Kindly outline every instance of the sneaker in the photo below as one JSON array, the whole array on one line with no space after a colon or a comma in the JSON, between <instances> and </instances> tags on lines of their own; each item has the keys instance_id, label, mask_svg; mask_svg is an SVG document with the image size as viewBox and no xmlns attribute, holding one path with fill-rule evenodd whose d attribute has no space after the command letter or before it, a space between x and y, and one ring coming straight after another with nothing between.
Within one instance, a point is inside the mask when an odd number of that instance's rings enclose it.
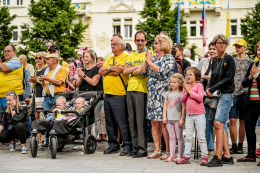
<instances>
[{"instance_id":1,"label":"sneaker","mask_svg":"<svg viewBox=\"0 0 260 173\"><path fill-rule=\"evenodd\" d=\"M190 161L190 158L186 158L184 155L183 157L175 163L180 164L190 164L189 159Z\"/></svg>"},{"instance_id":2,"label":"sneaker","mask_svg":"<svg viewBox=\"0 0 260 173\"><path fill-rule=\"evenodd\" d=\"M221 160L223 164L231 164L229 165L234 164L233 157L228 158L223 156L222 155L222 159Z\"/></svg>"},{"instance_id":3,"label":"sneaker","mask_svg":"<svg viewBox=\"0 0 260 173\"><path fill-rule=\"evenodd\" d=\"M42 121L46 120L45 119L44 113L42 112L40 112L39 116L39 120Z\"/></svg>"},{"instance_id":4,"label":"sneaker","mask_svg":"<svg viewBox=\"0 0 260 173\"><path fill-rule=\"evenodd\" d=\"M237 147L232 147L230 150L230 154L237 154Z\"/></svg>"},{"instance_id":5,"label":"sneaker","mask_svg":"<svg viewBox=\"0 0 260 173\"><path fill-rule=\"evenodd\" d=\"M200 164L202 166L207 166L208 160L206 157L202 157Z\"/></svg>"},{"instance_id":6,"label":"sneaker","mask_svg":"<svg viewBox=\"0 0 260 173\"><path fill-rule=\"evenodd\" d=\"M84 149L84 146L82 145L77 145L72 148L75 150L80 150Z\"/></svg>"},{"instance_id":7,"label":"sneaker","mask_svg":"<svg viewBox=\"0 0 260 173\"><path fill-rule=\"evenodd\" d=\"M27 154L27 150L26 146L22 146L21 153L22 154Z\"/></svg>"},{"instance_id":8,"label":"sneaker","mask_svg":"<svg viewBox=\"0 0 260 173\"><path fill-rule=\"evenodd\" d=\"M260 147L257 152L255 154L258 158L260 155Z\"/></svg>"},{"instance_id":9,"label":"sneaker","mask_svg":"<svg viewBox=\"0 0 260 173\"><path fill-rule=\"evenodd\" d=\"M210 167L214 167L223 166L222 160L219 159L217 155L214 155L213 159L209 162L208 162L207 166Z\"/></svg>"},{"instance_id":10,"label":"sneaker","mask_svg":"<svg viewBox=\"0 0 260 173\"><path fill-rule=\"evenodd\" d=\"M9 151L15 151L15 143L10 143L9 146Z\"/></svg>"},{"instance_id":11,"label":"sneaker","mask_svg":"<svg viewBox=\"0 0 260 173\"><path fill-rule=\"evenodd\" d=\"M243 154L243 148L239 147L237 149L237 154Z\"/></svg>"}]
</instances>

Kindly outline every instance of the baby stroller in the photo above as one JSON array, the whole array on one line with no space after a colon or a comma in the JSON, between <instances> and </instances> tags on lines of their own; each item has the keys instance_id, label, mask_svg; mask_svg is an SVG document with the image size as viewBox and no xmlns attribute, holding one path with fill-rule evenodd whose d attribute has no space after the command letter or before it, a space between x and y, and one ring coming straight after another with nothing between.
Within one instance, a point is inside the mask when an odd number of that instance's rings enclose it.
<instances>
[{"instance_id":1,"label":"baby stroller","mask_svg":"<svg viewBox=\"0 0 260 173\"><path fill-rule=\"evenodd\" d=\"M81 145L83 144L85 152L88 154L92 154L96 151L97 143L96 138L92 135L86 134L86 130L88 125L94 124L94 110L99 100L103 99L103 91L92 91L88 92L70 91L59 95L65 97L67 101L66 105L66 111L61 111L61 114L66 114L73 113L77 115L77 118L70 121L71 122L63 121L54 121L56 120L50 122L52 128L48 131L49 139L49 147L51 151L51 155L52 159L56 159L57 152L63 151L64 145L69 144L74 144ZM48 129L42 128L39 126L35 126L38 128L33 128L31 132L31 140L30 138L31 146L31 153L32 157L36 157L37 153L38 143L39 143L37 133L41 133L46 131ZM75 101L79 97L85 98L85 105L82 110L78 112L72 109L74 105ZM83 139L79 137L82 133ZM82 141L84 142L75 142L76 140ZM44 111L47 113L52 111ZM82 131L77 129L82 128Z\"/></svg>"}]
</instances>

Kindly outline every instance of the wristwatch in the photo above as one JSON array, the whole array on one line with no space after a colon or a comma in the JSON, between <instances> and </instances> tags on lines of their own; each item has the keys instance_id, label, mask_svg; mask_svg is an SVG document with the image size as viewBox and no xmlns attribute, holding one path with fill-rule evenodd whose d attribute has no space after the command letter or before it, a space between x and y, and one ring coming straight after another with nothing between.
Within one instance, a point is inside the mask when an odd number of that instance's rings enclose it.
<instances>
[{"instance_id":1,"label":"wristwatch","mask_svg":"<svg viewBox=\"0 0 260 173\"><path fill-rule=\"evenodd\" d=\"M85 78L86 78L86 75L82 76Z\"/></svg>"},{"instance_id":2,"label":"wristwatch","mask_svg":"<svg viewBox=\"0 0 260 173\"><path fill-rule=\"evenodd\" d=\"M15 111L15 109L12 109L12 111Z\"/></svg>"},{"instance_id":3,"label":"wristwatch","mask_svg":"<svg viewBox=\"0 0 260 173\"><path fill-rule=\"evenodd\" d=\"M108 67L107 70L110 71L110 67Z\"/></svg>"}]
</instances>

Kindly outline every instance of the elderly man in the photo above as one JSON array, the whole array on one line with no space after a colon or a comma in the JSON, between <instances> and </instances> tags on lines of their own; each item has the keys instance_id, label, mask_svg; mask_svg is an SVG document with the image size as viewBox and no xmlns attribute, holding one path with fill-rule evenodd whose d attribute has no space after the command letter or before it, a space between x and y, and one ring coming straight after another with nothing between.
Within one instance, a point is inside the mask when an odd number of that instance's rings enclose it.
<instances>
[{"instance_id":1,"label":"elderly man","mask_svg":"<svg viewBox=\"0 0 260 173\"><path fill-rule=\"evenodd\" d=\"M65 68L58 64L60 57L58 54L51 54L44 57L46 58L46 62L48 66L48 67L45 71L44 75L40 75L42 76L38 80L42 82L43 90L43 96L45 97L44 102L43 109L46 110L50 110L52 106L53 106L56 99L61 93L65 92L65 81L67 76Z\"/></svg>"},{"instance_id":2,"label":"elderly man","mask_svg":"<svg viewBox=\"0 0 260 173\"><path fill-rule=\"evenodd\" d=\"M129 76L122 74L128 55L124 51L125 43L123 40L121 35L115 34L111 40L111 48L114 55L109 57L99 71L99 74L104 76L104 81L103 81L105 97L104 104L105 118L106 122L106 126L108 138L108 142L109 146L107 150L104 151L104 154L110 154L118 152L120 146L117 140L118 129L119 127L121 137L122 137L124 149L119 155L124 156L128 155L131 151L132 147L131 137L129 128L127 112L126 107L126 87L128 82Z\"/></svg>"},{"instance_id":3,"label":"elderly man","mask_svg":"<svg viewBox=\"0 0 260 173\"><path fill-rule=\"evenodd\" d=\"M189 57L191 57L191 51L188 49L184 49L183 54L184 59L185 59L190 62L191 66L197 67L199 65Z\"/></svg>"},{"instance_id":4,"label":"elderly man","mask_svg":"<svg viewBox=\"0 0 260 173\"><path fill-rule=\"evenodd\" d=\"M35 71L33 65L27 63L27 57L24 55L20 55L19 58L22 62L23 63L23 67L27 69L27 71L28 69L32 77L33 75L34 77L34 73Z\"/></svg>"},{"instance_id":5,"label":"elderly man","mask_svg":"<svg viewBox=\"0 0 260 173\"><path fill-rule=\"evenodd\" d=\"M48 50L49 52L49 54L58 54L59 55L60 54L60 50L58 46L56 45L51 45ZM65 61L60 57L58 61L58 65L59 64L63 67L65 68L67 74L69 74L69 66L67 62Z\"/></svg>"},{"instance_id":6,"label":"elderly man","mask_svg":"<svg viewBox=\"0 0 260 173\"><path fill-rule=\"evenodd\" d=\"M145 62L146 58L145 56L147 48L146 47L147 40L145 32L141 30L136 33L134 42L137 46L138 50L130 54L126 62L123 73L125 75L131 75L128 83L127 94L127 106L128 110L129 120L131 135L133 143L133 151L129 155L135 158L142 157L147 157L147 128L146 113L146 109L147 91L148 77L141 75L140 71L143 63Z\"/></svg>"},{"instance_id":7,"label":"elderly man","mask_svg":"<svg viewBox=\"0 0 260 173\"><path fill-rule=\"evenodd\" d=\"M3 115L4 108L7 104L6 99L6 94L9 92L14 91L17 95L21 95L24 93L23 84L23 65L19 58L17 58L16 53L16 49L14 46L8 45L10 46L6 46L4 52L6 61L2 63L1 61L0 64L0 100L1 118Z\"/></svg>"}]
</instances>

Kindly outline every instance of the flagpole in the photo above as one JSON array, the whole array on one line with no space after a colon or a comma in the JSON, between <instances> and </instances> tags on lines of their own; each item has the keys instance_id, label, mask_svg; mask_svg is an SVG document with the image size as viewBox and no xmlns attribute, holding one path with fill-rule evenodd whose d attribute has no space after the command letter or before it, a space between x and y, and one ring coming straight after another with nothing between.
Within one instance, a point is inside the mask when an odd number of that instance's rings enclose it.
<instances>
[{"instance_id":1,"label":"flagpole","mask_svg":"<svg viewBox=\"0 0 260 173\"><path fill-rule=\"evenodd\" d=\"M202 55L202 59L204 57L205 54L205 48L206 46L203 46L203 55ZM205 8L204 4L205 5L205 0L203 1L203 8ZM205 36L205 38L207 37ZM203 19L206 20L206 19ZM204 42L204 39L203 42ZM207 29L205 28L205 29ZM206 26L205 26L206 27Z\"/></svg>"}]
</instances>

